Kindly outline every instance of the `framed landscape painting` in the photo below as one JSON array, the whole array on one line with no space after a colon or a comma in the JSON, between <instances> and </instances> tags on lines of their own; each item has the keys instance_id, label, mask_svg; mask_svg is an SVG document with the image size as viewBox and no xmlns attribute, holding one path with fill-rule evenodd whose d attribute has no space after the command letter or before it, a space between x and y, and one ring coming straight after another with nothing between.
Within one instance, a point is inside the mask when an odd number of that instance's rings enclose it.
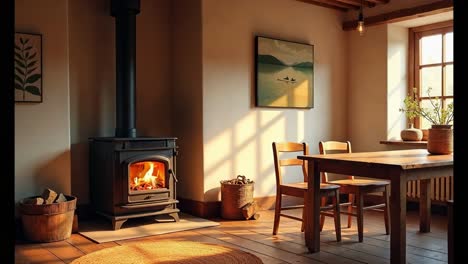
<instances>
[{"instance_id":1,"label":"framed landscape painting","mask_svg":"<svg viewBox=\"0 0 468 264\"><path fill-rule=\"evenodd\" d=\"M305 108L313 108L314 72L314 50L312 45L258 36L256 38L255 66L256 68L256 106L261 107Z\"/></svg>"},{"instance_id":2,"label":"framed landscape painting","mask_svg":"<svg viewBox=\"0 0 468 264\"><path fill-rule=\"evenodd\" d=\"M15 33L14 52L14 77L15 81L14 85L15 93L15 102L26 102L39 103L43 101L42 76L42 36L38 34L20 33Z\"/></svg>"}]
</instances>

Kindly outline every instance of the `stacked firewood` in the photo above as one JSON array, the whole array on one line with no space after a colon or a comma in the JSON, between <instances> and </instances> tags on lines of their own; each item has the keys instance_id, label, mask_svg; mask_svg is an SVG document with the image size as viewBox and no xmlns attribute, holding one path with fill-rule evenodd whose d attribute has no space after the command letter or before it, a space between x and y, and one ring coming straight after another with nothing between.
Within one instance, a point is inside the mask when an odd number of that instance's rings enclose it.
<instances>
[{"instance_id":1,"label":"stacked firewood","mask_svg":"<svg viewBox=\"0 0 468 264\"><path fill-rule=\"evenodd\" d=\"M48 188L45 188L41 196L28 198L24 200L23 201L24 204L32 204L36 205L49 204L56 203L65 202L68 200L67 199L63 193L59 193L59 194L53 190Z\"/></svg>"}]
</instances>

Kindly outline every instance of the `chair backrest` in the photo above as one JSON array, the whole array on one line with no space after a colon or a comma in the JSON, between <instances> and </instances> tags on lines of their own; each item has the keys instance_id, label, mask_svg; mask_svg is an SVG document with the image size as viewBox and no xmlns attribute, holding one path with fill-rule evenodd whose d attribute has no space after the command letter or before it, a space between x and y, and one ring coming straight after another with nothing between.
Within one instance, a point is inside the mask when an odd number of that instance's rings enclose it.
<instances>
[{"instance_id":1,"label":"chair backrest","mask_svg":"<svg viewBox=\"0 0 468 264\"><path fill-rule=\"evenodd\" d=\"M308 155L309 151L308 150L308 146L306 143L286 142L273 142L272 145L273 150L276 179L277 187L283 183L283 179L281 169L281 167L286 166L301 166L305 183L307 180L307 166L305 161L297 158L298 157L280 159L279 157L281 152L287 152L292 153L297 152L297 155Z\"/></svg>"},{"instance_id":2,"label":"chair backrest","mask_svg":"<svg viewBox=\"0 0 468 264\"><path fill-rule=\"evenodd\" d=\"M344 142L336 141L320 141L319 144L319 153L322 154L344 153L350 153L352 152L351 147L351 143L348 141ZM321 172L322 178L322 182L328 182L328 176L326 172ZM349 178L354 179L354 176L348 176Z\"/></svg>"}]
</instances>

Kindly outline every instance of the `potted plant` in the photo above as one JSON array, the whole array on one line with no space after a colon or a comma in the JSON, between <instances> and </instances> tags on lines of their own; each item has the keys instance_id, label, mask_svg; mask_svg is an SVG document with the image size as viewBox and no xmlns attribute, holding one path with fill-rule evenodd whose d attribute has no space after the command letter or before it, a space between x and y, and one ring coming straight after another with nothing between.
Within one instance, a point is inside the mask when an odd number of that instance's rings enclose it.
<instances>
[{"instance_id":1,"label":"potted plant","mask_svg":"<svg viewBox=\"0 0 468 264\"><path fill-rule=\"evenodd\" d=\"M427 91L431 107L427 108L421 107L416 93L416 88L413 88L413 95L406 96L404 100L404 108L400 108L399 110L405 113L408 118L413 121L415 117L420 117L424 118L431 123L432 127L429 129L428 142L428 151L433 154L448 154L453 152L453 135L452 131L453 119L453 103L449 103L446 108L443 108L438 97L431 97L430 93L432 89L430 86Z\"/></svg>"}]
</instances>

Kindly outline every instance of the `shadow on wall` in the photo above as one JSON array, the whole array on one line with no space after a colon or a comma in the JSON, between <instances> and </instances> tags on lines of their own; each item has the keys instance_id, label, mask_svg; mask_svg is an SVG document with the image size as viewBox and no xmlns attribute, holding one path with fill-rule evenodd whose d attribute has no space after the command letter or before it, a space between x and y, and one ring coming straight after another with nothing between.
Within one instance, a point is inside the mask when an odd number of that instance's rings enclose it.
<instances>
[{"instance_id":1,"label":"shadow on wall","mask_svg":"<svg viewBox=\"0 0 468 264\"><path fill-rule=\"evenodd\" d=\"M89 194L89 169L88 162L89 144L87 141L85 142L76 143L71 145L71 190L73 194L79 198L77 201L78 204L88 204L90 199Z\"/></svg>"}]
</instances>

